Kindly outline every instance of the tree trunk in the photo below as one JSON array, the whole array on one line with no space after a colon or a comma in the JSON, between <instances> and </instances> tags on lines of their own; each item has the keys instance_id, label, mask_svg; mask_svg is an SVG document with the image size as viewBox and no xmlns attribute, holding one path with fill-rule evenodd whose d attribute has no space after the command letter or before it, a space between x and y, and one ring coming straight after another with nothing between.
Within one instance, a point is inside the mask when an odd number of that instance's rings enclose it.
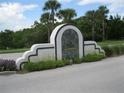
<instances>
[{"instance_id":1,"label":"tree trunk","mask_svg":"<svg viewBox=\"0 0 124 93\"><path fill-rule=\"evenodd\" d=\"M51 12L52 23L50 29L51 27L50 31L51 29L50 33L51 35L51 32L54 28L55 24L54 22L55 18L54 17L55 13L53 8Z\"/></svg>"},{"instance_id":2,"label":"tree trunk","mask_svg":"<svg viewBox=\"0 0 124 93\"><path fill-rule=\"evenodd\" d=\"M48 43L50 43L50 30L48 26Z\"/></svg>"},{"instance_id":3,"label":"tree trunk","mask_svg":"<svg viewBox=\"0 0 124 93\"><path fill-rule=\"evenodd\" d=\"M48 43L50 43L50 33L49 24L45 24L46 28L47 26L48 34L47 35L48 39Z\"/></svg>"},{"instance_id":4,"label":"tree trunk","mask_svg":"<svg viewBox=\"0 0 124 93\"><path fill-rule=\"evenodd\" d=\"M92 39L94 42L95 38L95 13L93 11L93 15L92 26Z\"/></svg>"},{"instance_id":5,"label":"tree trunk","mask_svg":"<svg viewBox=\"0 0 124 93\"><path fill-rule=\"evenodd\" d=\"M103 19L102 26L102 30L103 30L102 35L102 39L104 42L105 38L105 23Z\"/></svg>"},{"instance_id":6,"label":"tree trunk","mask_svg":"<svg viewBox=\"0 0 124 93\"><path fill-rule=\"evenodd\" d=\"M95 38L95 30L94 25L93 23L92 30L92 39L94 42Z\"/></svg>"},{"instance_id":7,"label":"tree trunk","mask_svg":"<svg viewBox=\"0 0 124 93\"><path fill-rule=\"evenodd\" d=\"M51 13L52 17L52 22L54 26L54 18L55 12L54 14L54 9L52 9Z\"/></svg>"}]
</instances>

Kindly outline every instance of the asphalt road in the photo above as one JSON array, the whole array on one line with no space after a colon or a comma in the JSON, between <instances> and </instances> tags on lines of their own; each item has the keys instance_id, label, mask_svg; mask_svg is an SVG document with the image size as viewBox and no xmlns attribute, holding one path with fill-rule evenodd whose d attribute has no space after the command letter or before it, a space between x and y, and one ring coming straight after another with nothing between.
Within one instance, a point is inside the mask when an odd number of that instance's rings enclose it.
<instances>
[{"instance_id":1,"label":"asphalt road","mask_svg":"<svg viewBox=\"0 0 124 93\"><path fill-rule=\"evenodd\" d=\"M124 56L118 56L120 57L108 58L107 59L97 62L91 63L87 63L69 66L52 70L43 71L39 72L35 72L26 74L22 74L6 75L0 76L0 93L124 93Z\"/></svg>"}]
</instances>

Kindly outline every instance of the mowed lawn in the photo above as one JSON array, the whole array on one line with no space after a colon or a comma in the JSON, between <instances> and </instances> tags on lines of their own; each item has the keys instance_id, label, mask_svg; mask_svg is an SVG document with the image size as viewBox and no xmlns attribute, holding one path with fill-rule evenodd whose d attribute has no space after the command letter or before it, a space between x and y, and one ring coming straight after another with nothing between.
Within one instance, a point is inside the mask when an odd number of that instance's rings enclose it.
<instances>
[{"instance_id":1,"label":"mowed lawn","mask_svg":"<svg viewBox=\"0 0 124 93\"><path fill-rule=\"evenodd\" d=\"M19 53L24 52L30 49L28 48L23 48L21 49L10 49L4 50L0 50L0 54L13 53Z\"/></svg>"},{"instance_id":2,"label":"mowed lawn","mask_svg":"<svg viewBox=\"0 0 124 93\"><path fill-rule=\"evenodd\" d=\"M97 42L101 47L108 46L113 46L124 45L124 40L114 41L115 40L111 41L107 41L101 42ZM12 49L4 50L0 50L0 54L11 53L19 53L24 52L30 49L28 48L23 48L21 49Z\"/></svg>"}]
</instances>

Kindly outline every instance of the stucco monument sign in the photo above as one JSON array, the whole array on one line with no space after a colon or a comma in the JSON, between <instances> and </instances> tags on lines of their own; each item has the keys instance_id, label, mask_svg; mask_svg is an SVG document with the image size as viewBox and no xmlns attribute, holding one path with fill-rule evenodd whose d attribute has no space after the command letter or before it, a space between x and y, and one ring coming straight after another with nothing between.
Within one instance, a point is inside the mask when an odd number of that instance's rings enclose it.
<instances>
[{"instance_id":1,"label":"stucco monument sign","mask_svg":"<svg viewBox=\"0 0 124 93\"><path fill-rule=\"evenodd\" d=\"M62 59L73 59L74 57L78 57L79 59L79 41L78 43L79 40L78 35L74 30L70 29L69 29L63 33L61 41L62 41L61 45L62 43Z\"/></svg>"},{"instance_id":2,"label":"stucco monument sign","mask_svg":"<svg viewBox=\"0 0 124 93\"><path fill-rule=\"evenodd\" d=\"M50 43L38 44L33 45L30 50L25 52L22 57L21 57L16 60L17 69L21 69L23 63L24 64L26 62L36 62L44 60L58 60L69 59L71 60L76 57L81 58L87 54L105 52L101 49L100 45L99 47L95 41L84 41L83 36L79 29L76 27L72 25L68 24L63 24L58 26L57 26L53 31L50 38Z\"/></svg>"}]
</instances>

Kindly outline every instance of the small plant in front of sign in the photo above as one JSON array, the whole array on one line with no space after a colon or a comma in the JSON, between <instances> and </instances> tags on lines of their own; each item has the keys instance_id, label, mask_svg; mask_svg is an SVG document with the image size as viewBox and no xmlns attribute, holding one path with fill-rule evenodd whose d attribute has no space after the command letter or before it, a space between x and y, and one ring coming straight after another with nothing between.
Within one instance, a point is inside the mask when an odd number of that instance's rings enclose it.
<instances>
[{"instance_id":1,"label":"small plant in front of sign","mask_svg":"<svg viewBox=\"0 0 124 93\"><path fill-rule=\"evenodd\" d=\"M0 71L15 71L16 69L16 65L14 60L12 60L0 59Z\"/></svg>"}]
</instances>

